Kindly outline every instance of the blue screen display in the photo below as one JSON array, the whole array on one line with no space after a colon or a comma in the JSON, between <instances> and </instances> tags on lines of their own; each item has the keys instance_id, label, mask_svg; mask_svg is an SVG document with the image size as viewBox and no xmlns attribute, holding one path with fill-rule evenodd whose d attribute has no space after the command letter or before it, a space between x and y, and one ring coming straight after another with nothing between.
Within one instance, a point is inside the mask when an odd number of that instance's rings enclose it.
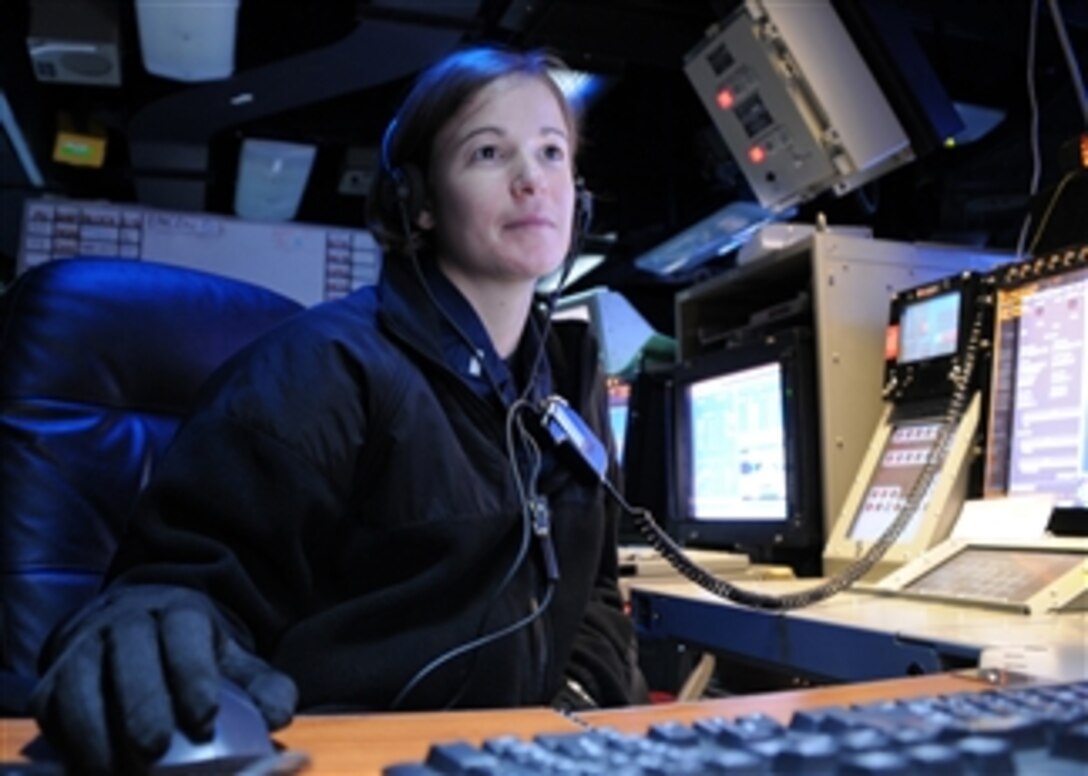
<instances>
[{"instance_id":1,"label":"blue screen display","mask_svg":"<svg viewBox=\"0 0 1088 776\"><path fill-rule=\"evenodd\" d=\"M686 389L690 428L690 514L697 519L786 520L787 513L786 445L782 371L777 362L695 382Z\"/></svg>"},{"instance_id":2,"label":"blue screen display","mask_svg":"<svg viewBox=\"0 0 1088 776\"><path fill-rule=\"evenodd\" d=\"M900 336L898 361L901 365L954 354L958 345L961 295L956 291L913 302L903 310L900 320Z\"/></svg>"}]
</instances>

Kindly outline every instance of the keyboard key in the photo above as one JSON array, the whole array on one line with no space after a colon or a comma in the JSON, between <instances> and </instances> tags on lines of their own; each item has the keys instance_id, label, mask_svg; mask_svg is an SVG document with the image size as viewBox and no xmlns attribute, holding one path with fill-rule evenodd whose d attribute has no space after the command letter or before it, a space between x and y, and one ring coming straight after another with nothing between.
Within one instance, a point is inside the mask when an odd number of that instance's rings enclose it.
<instances>
[{"instance_id":1,"label":"keyboard key","mask_svg":"<svg viewBox=\"0 0 1088 776\"><path fill-rule=\"evenodd\" d=\"M412 763L389 766L383 770L383 776L442 776L442 772L433 769L425 765Z\"/></svg>"},{"instance_id":2,"label":"keyboard key","mask_svg":"<svg viewBox=\"0 0 1088 776\"><path fill-rule=\"evenodd\" d=\"M676 723L666 723L651 726L648 732L649 739L674 746L687 747L697 746L699 742L699 737L696 731L689 727Z\"/></svg>"},{"instance_id":3,"label":"keyboard key","mask_svg":"<svg viewBox=\"0 0 1088 776\"><path fill-rule=\"evenodd\" d=\"M872 729L855 729L843 732L837 739L840 747L844 752L860 753L860 752L892 748L893 742L891 737L880 731Z\"/></svg>"},{"instance_id":4,"label":"keyboard key","mask_svg":"<svg viewBox=\"0 0 1088 776\"><path fill-rule=\"evenodd\" d=\"M754 753L737 749L718 749L715 754L703 760L705 774L727 774L739 776L762 776L767 773L768 764L765 760Z\"/></svg>"},{"instance_id":5,"label":"keyboard key","mask_svg":"<svg viewBox=\"0 0 1088 776\"><path fill-rule=\"evenodd\" d=\"M442 774L451 774L457 776L489 776L493 774L499 776L502 772L502 762L491 754L463 741L456 741L451 743L431 745L425 764Z\"/></svg>"},{"instance_id":6,"label":"keyboard key","mask_svg":"<svg viewBox=\"0 0 1088 776\"><path fill-rule=\"evenodd\" d=\"M1088 763L1088 723L1069 727L1057 734L1052 750L1055 756L1081 762Z\"/></svg>"},{"instance_id":7,"label":"keyboard key","mask_svg":"<svg viewBox=\"0 0 1088 776\"><path fill-rule=\"evenodd\" d=\"M889 737L896 746L903 748L938 742L940 730L936 727L927 727L920 725L913 727L907 727L889 732Z\"/></svg>"},{"instance_id":8,"label":"keyboard key","mask_svg":"<svg viewBox=\"0 0 1088 776\"><path fill-rule=\"evenodd\" d=\"M960 740L956 745L957 750L961 753L965 762L974 770L981 773L1014 773L1014 765L1012 757L1012 747L1007 741L997 738L981 736L972 736Z\"/></svg>"},{"instance_id":9,"label":"keyboard key","mask_svg":"<svg viewBox=\"0 0 1088 776\"><path fill-rule=\"evenodd\" d=\"M785 732L785 728L773 718L757 715L732 721L717 719L705 720L695 723L695 729L702 734L712 738L724 745L742 748L747 744L780 736Z\"/></svg>"},{"instance_id":10,"label":"keyboard key","mask_svg":"<svg viewBox=\"0 0 1088 776\"><path fill-rule=\"evenodd\" d=\"M839 748L833 736L821 734L814 734L788 739L783 747L773 758L774 772L786 774L821 773L832 769L837 760Z\"/></svg>"},{"instance_id":11,"label":"keyboard key","mask_svg":"<svg viewBox=\"0 0 1088 776\"><path fill-rule=\"evenodd\" d=\"M844 761L837 772L843 776L905 776L912 773L910 761L901 754L891 751L871 751L849 756Z\"/></svg>"},{"instance_id":12,"label":"keyboard key","mask_svg":"<svg viewBox=\"0 0 1088 776\"><path fill-rule=\"evenodd\" d=\"M956 776L963 773L964 768L961 762L960 754L956 748L945 744L927 743L907 748L902 752L915 766L917 772L924 773L928 776Z\"/></svg>"},{"instance_id":13,"label":"keyboard key","mask_svg":"<svg viewBox=\"0 0 1088 776\"><path fill-rule=\"evenodd\" d=\"M855 713L841 707L829 707L824 709L812 710L803 710L793 713L789 726L793 730L813 732L827 732L831 733L850 729L862 725L862 718Z\"/></svg>"},{"instance_id":14,"label":"keyboard key","mask_svg":"<svg viewBox=\"0 0 1088 776\"><path fill-rule=\"evenodd\" d=\"M585 761L595 761L603 759L606 754L606 748L604 744L590 734L583 732L573 733L538 735L533 739L546 749L567 758Z\"/></svg>"}]
</instances>

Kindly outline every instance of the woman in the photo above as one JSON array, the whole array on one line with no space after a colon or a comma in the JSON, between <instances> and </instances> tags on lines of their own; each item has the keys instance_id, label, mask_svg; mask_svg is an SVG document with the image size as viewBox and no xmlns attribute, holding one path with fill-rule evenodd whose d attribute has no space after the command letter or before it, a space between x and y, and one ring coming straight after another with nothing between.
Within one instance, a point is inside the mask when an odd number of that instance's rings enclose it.
<instances>
[{"instance_id":1,"label":"woman","mask_svg":"<svg viewBox=\"0 0 1088 776\"><path fill-rule=\"evenodd\" d=\"M576 123L542 56L481 47L453 54L422 75L387 133L371 213L374 230L387 249L381 285L304 312L240 354L215 376L150 481L101 595L57 631L44 651L34 709L47 737L86 770L106 772L132 755L151 759L164 750L175 724L201 736L213 720L221 675L243 686L276 729L298 709L417 709L562 704L614 705L642 699L631 625L622 613L616 583L615 515L596 483L542 450L538 410L549 396L560 395L601 439L608 439L606 402L594 344L581 324L551 324L534 307L535 282L562 265L574 230Z\"/></svg>"}]
</instances>

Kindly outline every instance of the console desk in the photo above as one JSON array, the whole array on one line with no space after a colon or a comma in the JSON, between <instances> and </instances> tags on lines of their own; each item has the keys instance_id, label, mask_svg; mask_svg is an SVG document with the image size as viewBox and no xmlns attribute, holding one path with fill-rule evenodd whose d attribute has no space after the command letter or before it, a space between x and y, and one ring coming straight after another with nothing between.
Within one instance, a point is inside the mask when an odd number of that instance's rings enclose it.
<instances>
[{"instance_id":1,"label":"console desk","mask_svg":"<svg viewBox=\"0 0 1088 776\"><path fill-rule=\"evenodd\" d=\"M976 667L986 649L1028 661L1025 665L1004 666L1039 676L1072 681L1088 677L1088 612L1031 614L846 591L809 607L786 611L752 609L724 601L681 578L645 580L634 579L630 589L631 614L643 639L668 639L755 663L773 670L829 682L855 682ZM774 594L805 590L820 580L799 580L737 581L748 590Z\"/></svg>"},{"instance_id":2,"label":"console desk","mask_svg":"<svg viewBox=\"0 0 1088 776\"><path fill-rule=\"evenodd\" d=\"M423 760L431 743L463 739L476 743L494 736L511 734L530 739L535 733L576 731L584 724L613 727L629 732L643 732L652 724L669 720L682 722L712 716L734 717L761 711L787 723L794 710L840 704L858 703L959 691L975 691L1001 683L1009 677L970 671L874 682L744 696L680 704L667 704L598 711L580 715L578 722L546 708L484 711L327 716L298 716L289 727L276 733L273 738L286 749L304 752L311 758L307 773L380 775L383 768L394 763ZM26 761L38 738L36 723L27 719L0 719L0 762Z\"/></svg>"}]
</instances>

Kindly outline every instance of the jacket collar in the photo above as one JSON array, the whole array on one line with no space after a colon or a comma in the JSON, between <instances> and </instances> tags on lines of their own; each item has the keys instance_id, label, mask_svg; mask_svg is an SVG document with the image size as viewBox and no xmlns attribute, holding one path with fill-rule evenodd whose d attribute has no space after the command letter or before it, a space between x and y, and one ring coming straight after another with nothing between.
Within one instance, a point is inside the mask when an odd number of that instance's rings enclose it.
<instances>
[{"instance_id":1,"label":"jacket collar","mask_svg":"<svg viewBox=\"0 0 1088 776\"><path fill-rule=\"evenodd\" d=\"M538 353L545 320L543 313L534 311L513 357L505 362L497 355L481 322L471 306L454 286L426 258L422 258L421 270L431 287L431 295L424 288L408 257L389 255L384 263L379 288L381 303L381 321L410 346L434 362L442 364L483 395L492 395L497 389L503 406L509 406L518 395L518 388L532 369ZM548 357L542 357L537 367L529 399L535 402L552 392L552 381ZM480 354L477 367L469 367L474 353L446 317L454 321ZM442 305L446 315L437 310L432 295ZM476 386L469 370L478 368ZM521 379L515 381L513 372Z\"/></svg>"},{"instance_id":2,"label":"jacket collar","mask_svg":"<svg viewBox=\"0 0 1088 776\"><path fill-rule=\"evenodd\" d=\"M408 257L387 253L384 259L378 287L380 306L379 318L383 324L412 347L433 360L439 362L443 361L439 335L442 323L441 316L429 299L415 274Z\"/></svg>"}]
</instances>

